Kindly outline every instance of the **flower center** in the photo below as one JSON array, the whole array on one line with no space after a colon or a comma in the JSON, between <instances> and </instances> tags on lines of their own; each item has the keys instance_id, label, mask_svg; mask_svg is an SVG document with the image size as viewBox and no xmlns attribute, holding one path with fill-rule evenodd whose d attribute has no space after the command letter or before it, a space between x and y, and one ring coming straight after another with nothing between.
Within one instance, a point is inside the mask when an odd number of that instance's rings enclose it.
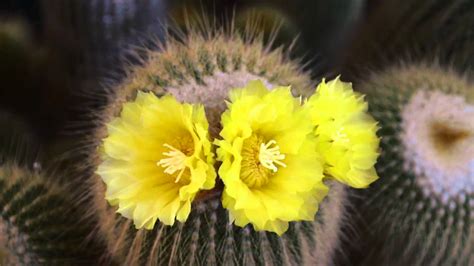
<instances>
[{"instance_id":1,"label":"flower center","mask_svg":"<svg viewBox=\"0 0 474 266\"><path fill-rule=\"evenodd\" d=\"M404 148L404 158L408 167L414 171L417 176L416 181L423 191L426 196L435 195L445 202L449 199L455 198L464 193L469 194L474 192L474 146L474 106L466 102L462 96L446 94L438 91L419 91L410 98L402 113L402 130L401 138Z\"/></svg>"},{"instance_id":2,"label":"flower center","mask_svg":"<svg viewBox=\"0 0 474 266\"><path fill-rule=\"evenodd\" d=\"M187 156L181 151L174 147L168 144L164 144L163 147L164 146L170 150L171 151L161 153L168 158L162 159L161 160L157 162L157 165L162 167L165 168L164 172L172 176L175 172L179 171L178 175L175 181L175 183L179 182L186 168L186 164L185 164Z\"/></svg>"},{"instance_id":3,"label":"flower center","mask_svg":"<svg viewBox=\"0 0 474 266\"><path fill-rule=\"evenodd\" d=\"M241 172L240 174L241 180L251 188L258 188L268 183L270 177L278 171L278 166L285 167L287 166L281 161L285 159L285 155L280 153L280 148L275 140L271 140L267 142L264 141L263 137L257 135L253 135L243 142L242 152Z\"/></svg>"},{"instance_id":4,"label":"flower center","mask_svg":"<svg viewBox=\"0 0 474 266\"><path fill-rule=\"evenodd\" d=\"M275 164L285 167L287 166L281 161L285 159L285 155L280 153L280 147L277 145L275 140L270 140L267 144L261 143L260 146L259 155L258 157L260 162L264 167L269 169L276 173L278 169ZM272 148L269 147L273 145L276 145Z\"/></svg>"}]
</instances>

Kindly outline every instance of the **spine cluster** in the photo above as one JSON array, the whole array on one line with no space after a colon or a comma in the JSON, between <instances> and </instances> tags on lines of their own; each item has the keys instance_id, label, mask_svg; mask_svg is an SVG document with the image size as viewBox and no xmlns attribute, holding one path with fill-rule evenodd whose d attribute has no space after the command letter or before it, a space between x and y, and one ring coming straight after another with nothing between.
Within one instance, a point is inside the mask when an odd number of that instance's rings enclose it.
<instances>
[{"instance_id":1,"label":"spine cluster","mask_svg":"<svg viewBox=\"0 0 474 266\"><path fill-rule=\"evenodd\" d=\"M227 212L220 204L220 194L210 193L198 197L192 205L192 211L186 222L168 226L157 222L153 230L135 229L132 221L123 217L115 212L115 208L109 206L105 199L105 186L99 175L95 174L91 181L91 192L95 202L91 208L91 214L98 217L99 223L97 234L104 239L108 247L108 255L113 261L149 265L180 264L236 265L247 264L285 264L326 265L332 263L334 253L339 243L340 231L345 211L345 190L342 185L332 184L330 193L323 203L314 222L302 222L292 223L287 233L282 237L266 232L258 232L250 227L241 228L233 225ZM178 41L170 38L161 51L149 51L142 66L132 68L124 81L113 89L116 93L109 95L109 104L102 114L96 132L90 140L95 148L106 135L105 125L118 116L124 103L134 99L138 91L152 92L158 96L169 94L184 102L204 104L209 122L210 134L216 136L221 129L218 120L225 107L225 100L230 89L242 87L248 82L257 78L264 81L269 87L273 84L291 84L295 95L307 96L312 92L304 90L312 87L309 76L301 70L297 63L291 62L281 50L272 50L263 44L257 36L245 40L235 34L212 33L212 37L203 37L211 35L191 32L185 40ZM90 155L91 169L95 169L101 161L96 149Z\"/></svg>"},{"instance_id":2,"label":"spine cluster","mask_svg":"<svg viewBox=\"0 0 474 266\"><path fill-rule=\"evenodd\" d=\"M473 110L472 85L454 72L436 67L428 67L424 65L404 65L373 76L371 80L364 82L360 87L367 95L371 113L380 124L381 156L377 165L377 170L381 178L372 188L359 194L363 196L360 204L364 221L368 226L369 246L378 250L369 250L368 263L407 263L411 265L469 265L473 263L474 241L474 203L472 166L474 161L472 150L473 122Z\"/></svg>"}]
</instances>

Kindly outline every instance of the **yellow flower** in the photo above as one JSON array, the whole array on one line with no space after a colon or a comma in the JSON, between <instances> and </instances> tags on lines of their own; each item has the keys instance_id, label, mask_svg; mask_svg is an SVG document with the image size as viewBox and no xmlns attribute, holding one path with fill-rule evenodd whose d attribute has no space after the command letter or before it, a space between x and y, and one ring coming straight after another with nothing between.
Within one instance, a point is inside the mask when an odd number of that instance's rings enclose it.
<instances>
[{"instance_id":1,"label":"yellow flower","mask_svg":"<svg viewBox=\"0 0 474 266\"><path fill-rule=\"evenodd\" d=\"M203 189L210 189L214 187L216 174L213 165L214 161L211 142L208 138L208 125L203 106L196 106L178 103L172 96L157 97L151 93L139 92L135 101L124 104L121 115L107 125L108 135L103 141L102 152L103 161L97 171L107 186L106 197L110 204L119 206L117 212L134 221L136 228L152 229L157 219L168 225L173 225L176 219L182 222L186 220L190 212L191 204L197 192Z\"/></svg>"},{"instance_id":2,"label":"yellow flower","mask_svg":"<svg viewBox=\"0 0 474 266\"><path fill-rule=\"evenodd\" d=\"M375 121L367 112L368 106L363 97L353 92L351 84L342 82L338 78L327 83L323 80L317 88L316 92L308 101L305 105L310 109L313 125L316 125L314 132L318 140L318 151L323 155L325 162L325 172L337 180L356 188L363 188L378 179L374 167L378 154L379 139L376 135L377 126Z\"/></svg>"},{"instance_id":3,"label":"yellow flower","mask_svg":"<svg viewBox=\"0 0 474 266\"><path fill-rule=\"evenodd\" d=\"M323 177L321 159L318 155L308 112L302 108L299 100L292 97L290 87L279 87L269 91L261 81L252 81L244 89L235 89L230 92L230 99L229 108L222 116L221 121L223 128L220 134L223 139L216 141L218 160L223 162L218 172L225 185L223 195L223 206L227 208L236 225L243 227L250 222L256 230L273 231L280 235L287 231L289 221L313 220L319 203L327 193L327 188L322 182Z\"/></svg>"}]
</instances>

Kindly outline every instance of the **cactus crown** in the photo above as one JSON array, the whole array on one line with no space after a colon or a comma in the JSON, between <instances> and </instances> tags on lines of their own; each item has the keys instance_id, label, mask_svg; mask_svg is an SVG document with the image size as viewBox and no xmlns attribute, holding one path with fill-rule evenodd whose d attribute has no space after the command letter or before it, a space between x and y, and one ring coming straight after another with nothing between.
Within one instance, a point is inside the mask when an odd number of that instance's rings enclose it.
<instances>
[{"instance_id":1,"label":"cactus crown","mask_svg":"<svg viewBox=\"0 0 474 266\"><path fill-rule=\"evenodd\" d=\"M370 189L363 193L366 200L362 209L371 226L372 240L385 242L384 247L378 254L381 261L390 262L409 263L413 265L469 265L474 249L473 242L474 201L473 142L474 130L473 123L474 109L471 84L464 78L449 70L445 70L435 65L430 66L423 64L405 64L373 75L371 79L360 84L360 88L367 94L371 113L380 123L381 148L382 152L376 168L382 178Z\"/></svg>"},{"instance_id":2,"label":"cactus crown","mask_svg":"<svg viewBox=\"0 0 474 266\"><path fill-rule=\"evenodd\" d=\"M338 184L331 184L332 188L327 200L322 205L315 222L300 222L291 224L288 232L281 238L272 233L254 231L250 226L239 228L233 225L228 214L221 205L219 192L211 191L199 197L194 201L191 213L186 222L168 226L157 222L153 230L135 229L131 221L115 213L115 208L109 206L105 199L105 187L100 177L96 173L91 180L93 203L90 216L98 215L99 221L98 235L108 243L109 253L112 259L128 264L141 263L150 265L167 264L224 264L271 263L299 264L330 263L339 239L339 225L342 221L345 203L345 188ZM152 92L159 96L171 94L180 101L192 103L200 103L204 105L209 122L211 136L216 136L220 130L219 118L225 108L225 102L229 90L236 87L242 87L251 80L260 79L269 86L276 85L292 85L293 94L307 96L312 92L306 89L312 87L310 78L297 63L289 60L280 47L272 51L269 45L264 45L260 35L246 33L244 37L230 30L207 30L208 25L203 25L204 31L191 28L183 38L169 38L166 43L159 45L160 50L146 50L141 65L132 67L124 81L114 88L114 93L109 94L109 102L102 114L96 131L89 140L97 147L106 134L105 124L118 116L124 103L134 99L139 91ZM96 169L101 161L98 151L94 150L90 158L91 169Z\"/></svg>"}]
</instances>

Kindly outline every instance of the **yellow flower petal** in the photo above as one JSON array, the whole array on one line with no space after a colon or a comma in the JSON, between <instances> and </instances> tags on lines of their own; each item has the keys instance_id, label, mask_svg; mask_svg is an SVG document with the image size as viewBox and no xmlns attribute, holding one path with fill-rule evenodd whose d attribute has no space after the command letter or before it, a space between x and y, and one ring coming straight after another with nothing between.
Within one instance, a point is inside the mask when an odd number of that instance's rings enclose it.
<instances>
[{"instance_id":1,"label":"yellow flower petal","mask_svg":"<svg viewBox=\"0 0 474 266\"><path fill-rule=\"evenodd\" d=\"M135 101L124 104L120 115L107 125L108 133L101 148L103 160L97 170L107 187L106 198L112 205L118 205L117 211L125 217L133 220L136 227L141 228L152 229L158 219L166 225L172 225L177 220L184 222L189 215L192 201L200 190L214 188L216 175L213 165L214 161L211 143L208 136L208 124L203 107L180 103L170 96L159 98L151 93L138 92Z\"/></svg>"},{"instance_id":2,"label":"yellow flower petal","mask_svg":"<svg viewBox=\"0 0 474 266\"><path fill-rule=\"evenodd\" d=\"M279 87L269 91L261 81L252 81L244 89L235 89L230 92L230 99L229 108L222 116L221 121L223 128L220 134L222 139L215 142L219 147L217 151L218 158L222 163L219 169L219 174L224 183L223 206L227 209L235 224L242 227L251 223L255 230L265 230L275 232L280 235L287 230L289 221L314 220L318 204L327 193L326 187L322 182L323 177L321 159L316 150L316 139L312 134L313 128L308 111L301 107L299 100L293 97L289 87Z\"/></svg>"},{"instance_id":3,"label":"yellow flower petal","mask_svg":"<svg viewBox=\"0 0 474 266\"><path fill-rule=\"evenodd\" d=\"M315 127L314 133L318 140L318 151L323 155L325 163L325 172L330 176L339 181L356 188L365 188L371 183L378 179L378 177L374 169L374 165L378 156L379 139L376 135L377 126L373 118L367 114L367 104L362 97L352 91L351 84L342 82L338 78L327 83L323 80L317 88L316 92L308 101L305 105L310 111L313 124Z\"/></svg>"}]
</instances>

